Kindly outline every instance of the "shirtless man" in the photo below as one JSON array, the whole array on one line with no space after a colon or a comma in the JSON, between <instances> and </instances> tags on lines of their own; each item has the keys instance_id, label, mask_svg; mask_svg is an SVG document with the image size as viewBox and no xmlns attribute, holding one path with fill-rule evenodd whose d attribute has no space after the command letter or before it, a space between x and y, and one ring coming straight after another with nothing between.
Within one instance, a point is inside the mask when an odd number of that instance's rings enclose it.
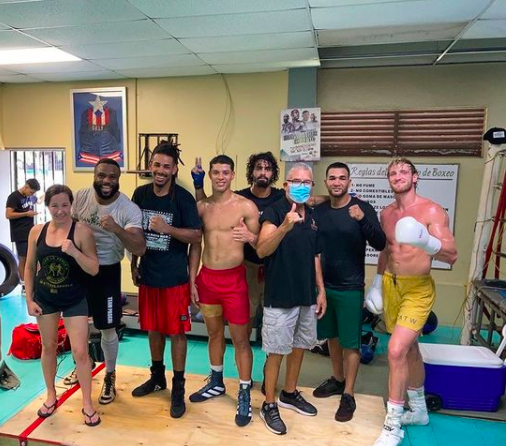
<instances>
[{"instance_id":1,"label":"shirtless man","mask_svg":"<svg viewBox=\"0 0 506 446\"><path fill-rule=\"evenodd\" d=\"M416 185L419 178L416 168L410 160L399 158L390 163L387 170L388 180L396 200L381 212L380 220L387 239L387 248L380 253L377 273L365 299L366 307L377 315L383 311L387 331L392 334L388 345L389 375L389 398L384 428L373 446L395 446L400 444L404 435L400 425L425 425L429 423L424 392L424 368L417 340L435 301L435 284L430 274L432 258L451 264L457 261L457 252L454 238L449 228L448 214L441 206L426 198L419 196L416 192ZM403 408L406 390L408 394L410 410L405 413Z\"/></svg>"},{"instance_id":2,"label":"shirtless man","mask_svg":"<svg viewBox=\"0 0 506 446\"><path fill-rule=\"evenodd\" d=\"M253 202L232 192L230 188L235 175L233 160L225 155L219 155L211 160L209 174L212 184L213 195L198 202L198 212L203 224L205 242L200 273L195 277L200 257L190 254L192 264L190 268L191 295L193 303L199 306L205 321L209 337L209 352L211 367L211 374L207 384L201 389L190 396L190 402L202 402L214 397L226 394L223 379L223 360L225 348L223 319L227 320L235 351L235 357L240 379L237 410L235 421L238 426L246 426L251 420L251 402L250 398L251 382L252 356L248 333L248 324L250 317L250 310L245 269L243 265L245 242L255 246L259 229L258 210ZM200 244L192 244L190 250L201 250Z\"/></svg>"}]
</instances>

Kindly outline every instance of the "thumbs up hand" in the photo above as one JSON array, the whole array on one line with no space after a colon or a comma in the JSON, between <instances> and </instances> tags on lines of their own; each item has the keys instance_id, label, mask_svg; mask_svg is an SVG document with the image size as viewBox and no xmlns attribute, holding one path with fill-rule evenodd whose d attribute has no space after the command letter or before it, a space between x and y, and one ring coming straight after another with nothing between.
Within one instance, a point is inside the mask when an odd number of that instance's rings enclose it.
<instances>
[{"instance_id":1,"label":"thumbs up hand","mask_svg":"<svg viewBox=\"0 0 506 446\"><path fill-rule=\"evenodd\" d=\"M282 224L286 229L288 231L290 231L296 223L299 223L303 221L303 219L297 211L296 213L296 204L294 203L293 202L291 210L287 213L284 220Z\"/></svg>"},{"instance_id":2,"label":"thumbs up hand","mask_svg":"<svg viewBox=\"0 0 506 446\"><path fill-rule=\"evenodd\" d=\"M238 224L232 227L232 232L233 240L237 242L248 243L252 243L255 239L255 235L249 231L247 226L244 221L244 218L241 217Z\"/></svg>"}]
</instances>

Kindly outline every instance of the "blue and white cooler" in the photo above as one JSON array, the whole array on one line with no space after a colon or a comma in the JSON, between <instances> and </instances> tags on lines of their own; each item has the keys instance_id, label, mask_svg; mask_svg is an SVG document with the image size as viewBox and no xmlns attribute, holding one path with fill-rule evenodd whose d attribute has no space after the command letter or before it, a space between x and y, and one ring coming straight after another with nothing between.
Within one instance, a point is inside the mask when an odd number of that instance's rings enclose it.
<instances>
[{"instance_id":1,"label":"blue and white cooler","mask_svg":"<svg viewBox=\"0 0 506 446\"><path fill-rule=\"evenodd\" d=\"M458 410L486 411L493 412L499 408L501 397L505 394L506 380L506 366L500 357L506 343L504 337L506 326L503 330L503 340L496 354L484 347L436 344L420 344L420 349L424 362L426 375L425 388L429 410L439 410L440 408Z\"/></svg>"}]
</instances>

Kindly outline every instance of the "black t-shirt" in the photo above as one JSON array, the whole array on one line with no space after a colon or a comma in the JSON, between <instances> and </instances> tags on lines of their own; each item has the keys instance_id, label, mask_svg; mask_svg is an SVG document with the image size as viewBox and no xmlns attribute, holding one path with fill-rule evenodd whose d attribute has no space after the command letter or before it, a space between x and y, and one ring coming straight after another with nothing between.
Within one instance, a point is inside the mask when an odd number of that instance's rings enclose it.
<instances>
[{"instance_id":1,"label":"black t-shirt","mask_svg":"<svg viewBox=\"0 0 506 446\"><path fill-rule=\"evenodd\" d=\"M137 188L132 197L132 201L139 206L142 211L142 225L146 242L146 253L141 258L140 265L141 283L152 287L165 288L177 286L187 283L189 279L188 272L188 245L166 234L159 234L148 229L150 218L156 215L162 216L167 223L177 228L200 229L201 225L194 197L185 189L175 183L173 193L160 197L155 195L152 183Z\"/></svg>"},{"instance_id":2,"label":"black t-shirt","mask_svg":"<svg viewBox=\"0 0 506 446\"><path fill-rule=\"evenodd\" d=\"M336 209L332 208L330 202L326 202L317 206L314 210L319 223L319 236L323 245L322 260L322 267L325 286L337 290L363 290L364 284L366 242L372 247L380 251L384 249L386 244L386 237L382 230L375 210L370 204L353 196L346 206ZM349 216L349 208L354 205L358 205L364 213L364 217L360 222Z\"/></svg>"},{"instance_id":3,"label":"black t-shirt","mask_svg":"<svg viewBox=\"0 0 506 446\"><path fill-rule=\"evenodd\" d=\"M295 224L292 230L286 234L274 252L265 258L265 291L264 295L266 307L285 308L292 308L298 306L309 306L316 303L316 288L315 257L321 250L317 235L318 229L317 221L312 210L306 206L304 222ZM266 209L260 218L260 223L267 221L279 227L292 206L287 199L283 198Z\"/></svg>"},{"instance_id":4,"label":"black t-shirt","mask_svg":"<svg viewBox=\"0 0 506 446\"><path fill-rule=\"evenodd\" d=\"M29 216L9 220L10 226L11 241L14 242L28 241L29 232L34 225L34 218ZM6 208L11 208L18 213L27 212L34 209L37 198L33 195L28 197L16 190L7 197Z\"/></svg>"},{"instance_id":5,"label":"black t-shirt","mask_svg":"<svg viewBox=\"0 0 506 446\"><path fill-rule=\"evenodd\" d=\"M251 192L250 188L247 188L234 192L254 202L258 209L261 216L265 209L282 198L285 194L283 189L271 188L271 192L269 196L264 198L260 198L256 196ZM245 260L249 261L256 264L264 264L263 260L258 257L254 248L247 242L244 249L244 256Z\"/></svg>"}]
</instances>

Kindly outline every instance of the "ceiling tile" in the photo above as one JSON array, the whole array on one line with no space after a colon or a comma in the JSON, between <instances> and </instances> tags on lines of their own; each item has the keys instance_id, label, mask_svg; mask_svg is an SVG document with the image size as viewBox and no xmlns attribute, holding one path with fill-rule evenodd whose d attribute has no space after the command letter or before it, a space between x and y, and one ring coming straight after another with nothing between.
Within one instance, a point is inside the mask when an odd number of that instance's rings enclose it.
<instances>
[{"instance_id":1,"label":"ceiling tile","mask_svg":"<svg viewBox=\"0 0 506 446\"><path fill-rule=\"evenodd\" d=\"M289 11L220 15L206 16L185 18L163 19L156 20L157 23L165 29L173 36L178 38L193 37L225 36L255 34L260 34L303 31L311 30L308 15L305 9Z\"/></svg>"},{"instance_id":2,"label":"ceiling tile","mask_svg":"<svg viewBox=\"0 0 506 446\"><path fill-rule=\"evenodd\" d=\"M161 40L130 42L86 45L62 46L59 48L69 53L85 59L101 59L146 56L167 55L182 54L189 53L189 50L175 39L165 39Z\"/></svg>"},{"instance_id":3,"label":"ceiling tile","mask_svg":"<svg viewBox=\"0 0 506 446\"><path fill-rule=\"evenodd\" d=\"M9 83L29 83L42 82L39 79L21 74L5 75L1 75L0 73L0 82Z\"/></svg>"},{"instance_id":4,"label":"ceiling tile","mask_svg":"<svg viewBox=\"0 0 506 446\"><path fill-rule=\"evenodd\" d=\"M162 56L139 57L133 58L111 59L103 59L94 61L96 64L109 69L118 70L141 68L160 67L177 67L202 65L206 64L199 58L191 53L186 55Z\"/></svg>"},{"instance_id":5,"label":"ceiling tile","mask_svg":"<svg viewBox=\"0 0 506 446\"><path fill-rule=\"evenodd\" d=\"M413 26L382 27L370 28L364 28L345 30L321 30L317 31L319 47L361 45L395 43L415 42L449 40L453 40L465 26L467 22L460 22L462 23Z\"/></svg>"},{"instance_id":6,"label":"ceiling tile","mask_svg":"<svg viewBox=\"0 0 506 446\"><path fill-rule=\"evenodd\" d=\"M47 45L37 40L16 31L8 30L10 31L0 31L0 49L9 49L32 48L38 48L47 47Z\"/></svg>"},{"instance_id":7,"label":"ceiling tile","mask_svg":"<svg viewBox=\"0 0 506 446\"><path fill-rule=\"evenodd\" d=\"M310 9L315 29L350 29L368 27L405 26L409 25L446 23L452 23L471 20L476 17L489 2L489 0L475 0L471 1L453 0L421 0L415 1L374 4L369 4L331 8L322 8Z\"/></svg>"},{"instance_id":8,"label":"ceiling tile","mask_svg":"<svg viewBox=\"0 0 506 446\"><path fill-rule=\"evenodd\" d=\"M480 20L475 23L468 29L464 35L465 39L497 38L506 37L506 19L504 20Z\"/></svg>"},{"instance_id":9,"label":"ceiling tile","mask_svg":"<svg viewBox=\"0 0 506 446\"><path fill-rule=\"evenodd\" d=\"M61 82L63 81L92 80L124 79L126 76L110 71L98 71L94 72L77 72L55 73L33 74L32 77L45 81Z\"/></svg>"},{"instance_id":10,"label":"ceiling tile","mask_svg":"<svg viewBox=\"0 0 506 446\"><path fill-rule=\"evenodd\" d=\"M103 23L69 27L45 28L26 30L26 34L33 36L51 44L59 46L66 45L91 44L123 42L164 39L170 36L150 20L142 20L127 22L116 22L107 24Z\"/></svg>"},{"instance_id":11,"label":"ceiling tile","mask_svg":"<svg viewBox=\"0 0 506 446\"><path fill-rule=\"evenodd\" d=\"M46 73L69 72L97 71L102 69L87 61L76 61L72 62L43 63L32 64L8 65L8 68L19 73L27 74Z\"/></svg>"},{"instance_id":12,"label":"ceiling tile","mask_svg":"<svg viewBox=\"0 0 506 446\"><path fill-rule=\"evenodd\" d=\"M181 43L190 50L197 53L203 53L233 51L243 51L269 49L298 48L309 47L313 47L313 34L309 31L304 32L271 34L263 34L236 36L211 37L201 38L180 39Z\"/></svg>"},{"instance_id":13,"label":"ceiling tile","mask_svg":"<svg viewBox=\"0 0 506 446\"><path fill-rule=\"evenodd\" d=\"M270 0L225 0L213 1L191 0L128 0L134 5L151 18L165 18L208 15L236 13L253 12L272 11L305 8L306 4L305 0L278 0L274 1Z\"/></svg>"},{"instance_id":14,"label":"ceiling tile","mask_svg":"<svg viewBox=\"0 0 506 446\"><path fill-rule=\"evenodd\" d=\"M310 48L304 48L302 49L266 50L260 51L224 52L226 53L210 53L198 54L202 59L212 65L221 64L244 63L269 62L314 59L318 57L314 49Z\"/></svg>"},{"instance_id":15,"label":"ceiling tile","mask_svg":"<svg viewBox=\"0 0 506 446\"><path fill-rule=\"evenodd\" d=\"M481 17L481 19L506 19L506 0L495 0L495 1L491 6Z\"/></svg>"},{"instance_id":16,"label":"ceiling tile","mask_svg":"<svg viewBox=\"0 0 506 446\"><path fill-rule=\"evenodd\" d=\"M125 0L45 0L47 1L0 4L0 21L18 29L78 25L93 23L123 21L142 19L146 16Z\"/></svg>"},{"instance_id":17,"label":"ceiling tile","mask_svg":"<svg viewBox=\"0 0 506 446\"><path fill-rule=\"evenodd\" d=\"M126 76L134 78L164 77L183 76L203 75L216 74L216 70L206 65L201 66L184 67L162 68L143 68L137 69L119 70L118 72Z\"/></svg>"}]
</instances>

